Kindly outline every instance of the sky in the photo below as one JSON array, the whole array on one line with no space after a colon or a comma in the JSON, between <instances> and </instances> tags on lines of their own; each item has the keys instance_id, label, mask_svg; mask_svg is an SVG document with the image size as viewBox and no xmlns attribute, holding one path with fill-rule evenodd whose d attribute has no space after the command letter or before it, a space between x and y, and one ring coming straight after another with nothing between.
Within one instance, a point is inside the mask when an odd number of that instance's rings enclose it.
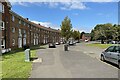
<instances>
[{"instance_id":1,"label":"sky","mask_svg":"<svg viewBox=\"0 0 120 80\"><path fill-rule=\"evenodd\" d=\"M95 2L95 0L94 0L90 2L82 2L78 1L72 2L73 1L69 2L12 2L12 10L18 14L24 17L25 18L29 18L29 20L33 22L38 23L47 27L51 27L56 29L60 29L61 22L63 21L66 16L68 16L71 20L71 24L72 22L73 29L78 30L81 32L83 31L87 33L89 33L95 26L95 25L99 24L103 24L108 23L117 24L118 22L118 3L111 0L110 0L107 2Z\"/></svg>"}]
</instances>

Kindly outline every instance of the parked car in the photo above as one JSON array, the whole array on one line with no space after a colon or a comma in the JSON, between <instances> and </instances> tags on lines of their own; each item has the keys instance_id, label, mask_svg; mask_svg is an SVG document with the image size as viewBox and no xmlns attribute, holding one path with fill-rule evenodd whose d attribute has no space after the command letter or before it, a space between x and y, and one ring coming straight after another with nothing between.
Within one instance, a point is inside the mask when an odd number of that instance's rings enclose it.
<instances>
[{"instance_id":1,"label":"parked car","mask_svg":"<svg viewBox=\"0 0 120 80\"><path fill-rule=\"evenodd\" d=\"M109 40L108 39L107 44L119 44L119 41Z\"/></svg>"},{"instance_id":2,"label":"parked car","mask_svg":"<svg viewBox=\"0 0 120 80\"><path fill-rule=\"evenodd\" d=\"M61 44L63 44L62 40L60 43Z\"/></svg>"},{"instance_id":3,"label":"parked car","mask_svg":"<svg viewBox=\"0 0 120 80\"><path fill-rule=\"evenodd\" d=\"M56 47L55 43L49 43L49 48L56 48Z\"/></svg>"},{"instance_id":4,"label":"parked car","mask_svg":"<svg viewBox=\"0 0 120 80\"><path fill-rule=\"evenodd\" d=\"M71 41L70 40L69 45L74 45L74 43L75 42Z\"/></svg>"},{"instance_id":5,"label":"parked car","mask_svg":"<svg viewBox=\"0 0 120 80\"><path fill-rule=\"evenodd\" d=\"M54 43L57 45L60 45L60 43L58 42Z\"/></svg>"},{"instance_id":6,"label":"parked car","mask_svg":"<svg viewBox=\"0 0 120 80\"><path fill-rule=\"evenodd\" d=\"M111 46L109 47L104 51L102 52L101 56L101 60L104 61L108 61L112 63L117 64L120 69L120 46Z\"/></svg>"},{"instance_id":7,"label":"parked car","mask_svg":"<svg viewBox=\"0 0 120 80\"><path fill-rule=\"evenodd\" d=\"M74 41L73 43L75 46L76 42L76 41Z\"/></svg>"},{"instance_id":8,"label":"parked car","mask_svg":"<svg viewBox=\"0 0 120 80\"><path fill-rule=\"evenodd\" d=\"M86 42L88 42L87 38L85 41Z\"/></svg>"},{"instance_id":9,"label":"parked car","mask_svg":"<svg viewBox=\"0 0 120 80\"><path fill-rule=\"evenodd\" d=\"M78 41L77 39L76 43L80 43L79 39Z\"/></svg>"}]
</instances>

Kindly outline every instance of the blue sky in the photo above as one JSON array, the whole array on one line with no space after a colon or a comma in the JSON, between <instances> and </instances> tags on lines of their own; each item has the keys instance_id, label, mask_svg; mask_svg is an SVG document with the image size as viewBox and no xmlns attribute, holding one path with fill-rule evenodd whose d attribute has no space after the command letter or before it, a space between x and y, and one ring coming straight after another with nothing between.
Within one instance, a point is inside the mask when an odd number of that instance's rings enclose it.
<instances>
[{"instance_id":1,"label":"blue sky","mask_svg":"<svg viewBox=\"0 0 120 80\"><path fill-rule=\"evenodd\" d=\"M81 31L90 32L95 26L97 24L111 23L113 24L118 23L118 7L117 2L61 2L63 3L57 2L45 2L43 3L39 2L34 3L36 2L29 3L31 2L22 2L20 3L12 3L12 10L25 18L28 18L32 21L38 23L47 27L49 26L56 29L60 28L61 23L66 15L67 16L71 19L71 20L73 27L73 29L79 30L81 33Z\"/></svg>"}]
</instances>

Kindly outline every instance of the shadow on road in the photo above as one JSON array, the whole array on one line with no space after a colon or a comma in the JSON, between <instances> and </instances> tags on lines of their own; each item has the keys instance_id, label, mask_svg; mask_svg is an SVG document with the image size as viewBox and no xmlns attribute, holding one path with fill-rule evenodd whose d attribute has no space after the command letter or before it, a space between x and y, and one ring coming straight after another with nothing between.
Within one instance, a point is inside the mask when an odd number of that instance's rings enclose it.
<instances>
[{"instance_id":1,"label":"shadow on road","mask_svg":"<svg viewBox=\"0 0 120 80\"><path fill-rule=\"evenodd\" d=\"M119 69L118 65L110 62L109 61L105 61L105 63L109 64Z\"/></svg>"}]
</instances>

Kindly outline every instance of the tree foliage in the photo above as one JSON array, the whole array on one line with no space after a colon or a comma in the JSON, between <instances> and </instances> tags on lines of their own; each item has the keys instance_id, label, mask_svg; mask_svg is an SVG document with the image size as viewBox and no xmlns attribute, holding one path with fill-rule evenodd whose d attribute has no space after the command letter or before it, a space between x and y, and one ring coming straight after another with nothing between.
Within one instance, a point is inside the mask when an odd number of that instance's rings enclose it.
<instances>
[{"instance_id":1,"label":"tree foliage","mask_svg":"<svg viewBox=\"0 0 120 80\"><path fill-rule=\"evenodd\" d=\"M81 32L80 37L81 40L84 33L85 35L85 32Z\"/></svg>"},{"instance_id":2,"label":"tree foliage","mask_svg":"<svg viewBox=\"0 0 120 80\"><path fill-rule=\"evenodd\" d=\"M66 18L62 21L61 28L61 34L67 41L72 35L72 27L71 20L67 17L69 16L65 17Z\"/></svg>"},{"instance_id":3,"label":"tree foliage","mask_svg":"<svg viewBox=\"0 0 120 80\"><path fill-rule=\"evenodd\" d=\"M75 30L74 30L72 34L72 36L74 39L75 40L79 40L80 38L80 32Z\"/></svg>"},{"instance_id":4,"label":"tree foliage","mask_svg":"<svg viewBox=\"0 0 120 80\"><path fill-rule=\"evenodd\" d=\"M109 40L109 39L116 40L120 40L119 36L120 38L120 26L115 24L113 25L110 23L106 23L108 24L100 24L96 25L92 31L91 32L91 36L92 40L102 40L100 39Z\"/></svg>"}]
</instances>

